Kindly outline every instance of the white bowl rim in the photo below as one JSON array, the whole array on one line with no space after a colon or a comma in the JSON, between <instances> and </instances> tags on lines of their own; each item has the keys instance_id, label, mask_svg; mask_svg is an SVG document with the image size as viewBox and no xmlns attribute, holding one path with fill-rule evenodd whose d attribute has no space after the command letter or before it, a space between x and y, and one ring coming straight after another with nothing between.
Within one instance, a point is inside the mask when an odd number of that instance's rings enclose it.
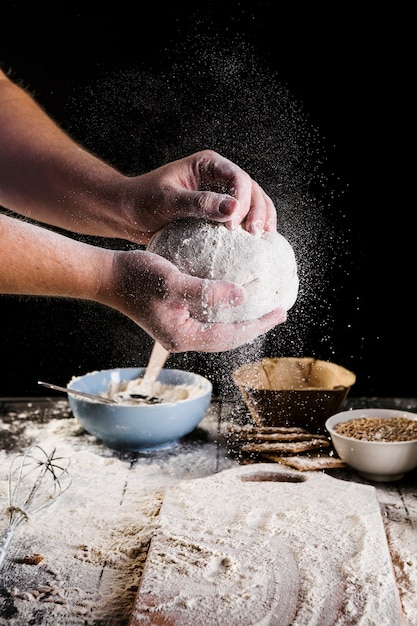
<instances>
[{"instance_id":1,"label":"white bowl rim","mask_svg":"<svg viewBox=\"0 0 417 626\"><path fill-rule=\"evenodd\" d=\"M411 421L417 421L417 413L406 411L399 409L375 408L360 408L356 409L352 409L340 412L329 417L325 423L325 427L331 435L350 442L354 441L361 445L374 445L379 446L406 445L417 443L417 439L401 441L384 441L357 439L353 437L349 437L334 430L334 425L362 417L382 417L389 418L402 417Z\"/></svg>"}]
</instances>

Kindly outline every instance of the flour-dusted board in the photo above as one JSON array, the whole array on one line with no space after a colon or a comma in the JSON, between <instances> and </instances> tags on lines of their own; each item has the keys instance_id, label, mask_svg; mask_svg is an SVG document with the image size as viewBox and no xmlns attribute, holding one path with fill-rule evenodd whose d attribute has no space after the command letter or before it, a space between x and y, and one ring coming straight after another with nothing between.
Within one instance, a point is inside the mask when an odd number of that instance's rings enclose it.
<instances>
[{"instance_id":1,"label":"flour-dusted board","mask_svg":"<svg viewBox=\"0 0 417 626\"><path fill-rule=\"evenodd\" d=\"M269 463L236 467L205 478L184 481L167 491L160 513L158 531L152 541L129 625L226 626L396 626L404 623L385 531L374 487L343 481L321 473L297 473Z\"/></svg>"}]
</instances>

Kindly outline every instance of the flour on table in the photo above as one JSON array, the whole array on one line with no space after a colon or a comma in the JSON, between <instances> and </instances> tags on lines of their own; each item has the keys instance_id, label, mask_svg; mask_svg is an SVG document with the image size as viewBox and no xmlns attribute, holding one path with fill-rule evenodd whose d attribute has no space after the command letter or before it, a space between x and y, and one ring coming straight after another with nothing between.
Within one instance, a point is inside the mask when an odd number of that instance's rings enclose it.
<instances>
[{"instance_id":1,"label":"flour on table","mask_svg":"<svg viewBox=\"0 0 417 626\"><path fill-rule=\"evenodd\" d=\"M34 411L22 411L15 419L15 434L4 417L1 427L19 440L40 444L48 451L55 447L58 454L71 458L72 486L55 503L18 528L9 551L11 567L33 571L33 585L19 587L14 578L4 580L8 568L4 565L2 585L13 592L12 601L27 618L25 622L17 618L0 619L1 626L22 626L44 609L49 620L44 624L125 625L138 613L137 588L143 577L146 584L150 582L156 558L160 558L168 591L175 581L167 576L172 568L184 567L185 572L198 571L201 591L207 584L214 594L217 580L228 577L228 590L235 594L252 578L254 585L247 590L252 603L262 597L278 616L292 612L291 596L284 598L282 606L273 601L278 593L305 580L300 597L305 598L303 609L291 626L326 626L326 622L317 617L322 609L318 592L321 588L334 607L340 600L335 583L342 574L354 590L361 573L361 563L374 560L381 547L375 541L385 541L380 531L381 519L366 513L373 497L373 489L366 485L357 501L353 495L358 492L346 480L336 499L332 500L332 489L320 493L315 481L296 498L292 492L277 499L272 482L266 498L255 489L257 483L246 483L254 495L242 498L235 482L228 484L226 500L218 495L224 484L224 474L215 474L219 459L216 446L207 443L202 454L201 446L184 446L179 455L172 452L135 458L109 450L86 432L71 414L67 400L51 402L49 420L35 423L30 418ZM417 565L417 504L408 499L406 511L393 484L390 492L384 492L383 515L404 610L404 626L417 626ZM373 619L356 619L357 612L327 626L393 626L396 622L389 613L381 620L378 606ZM372 570L370 578L375 603L390 593L391 572L383 559L379 576ZM6 525L7 481L11 457L6 449L0 449L0 493L1 521ZM337 537L341 555L348 555L341 573L327 585L328 575L336 560L326 546L333 533ZM198 580L192 577L177 598L187 607L195 605ZM171 539L168 552L157 554L152 548L146 565L149 543L163 534ZM177 515L170 526L165 513L158 515L168 489L165 512L169 512L173 496L182 515L180 523ZM13 564L13 559L36 553L44 558L38 565ZM257 614L248 616L237 624L267 625ZM342 520L335 520L325 504L337 501ZM208 432L214 433L217 422L209 413L203 421ZM239 549L250 566L246 571L238 570ZM262 465L237 468L237 473L261 470ZM347 609L358 612L357 597L353 594ZM224 595L222 607L231 612L230 596ZM213 482L193 480L213 475ZM244 598L240 595L236 610L241 610ZM356 555L348 547L356 544L359 548ZM208 625L208 621L195 622L191 626ZM234 463L222 458L222 467ZM274 472L275 465L267 464L268 472ZM316 515L319 504L324 515ZM320 473L315 480L326 480ZM191 549L195 560L188 559ZM156 591L164 584L157 581ZM312 554L320 556L312 563ZM226 529L231 540L224 538Z\"/></svg>"},{"instance_id":2,"label":"flour on table","mask_svg":"<svg viewBox=\"0 0 417 626\"><path fill-rule=\"evenodd\" d=\"M278 307L289 310L297 299L299 283L296 260L293 249L288 241L278 232L265 232L259 237L250 234L240 226L232 231L220 224L201 219L185 218L170 223L152 237L147 249L166 258L184 272L205 279L232 281L244 286L247 292L247 299L243 304L233 307L208 308L208 303L204 303L202 313L206 315L208 322L237 322L258 318Z\"/></svg>"},{"instance_id":3,"label":"flour on table","mask_svg":"<svg viewBox=\"0 0 417 626\"><path fill-rule=\"evenodd\" d=\"M25 425L24 440L37 442L48 452L56 447L57 455L70 458L69 471L73 480L70 488L48 508L34 515L17 529L8 552L7 560L37 553L43 557L39 565L16 565L34 570L34 584L28 589L20 589L18 585L13 585L13 600L27 616L28 624L40 607L47 605L50 618L46 626L64 622L62 615L68 616L65 623L92 626L99 624L127 624L145 562L149 543L158 525L158 515L166 488L182 479L210 474L214 471L216 460L215 447L211 459L197 449L177 455L173 453L139 457L132 462L130 455L118 454L99 444L94 436L88 434L71 414L66 401L62 401L61 415L66 410L68 418L52 419L45 423L25 422L29 415L22 412L20 419ZM11 458L5 451L0 449L0 533L7 524L7 480ZM24 622L12 618L4 621L0 618L0 625L19 626Z\"/></svg>"},{"instance_id":4,"label":"flour on table","mask_svg":"<svg viewBox=\"0 0 417 626\"><path fill-rule=\"evenodd\" d=\"M227 624L231 626L371 626L403 626L401 605L379 507L373 487L342 482L322 474L311 475L304 480L270 465L261 464L227 470L214 476L180 483L166 493L159 517L160 529L152 541L132 620L132 626L148 623L177 623L183 626Z\"/></svg>"}]
</instances>

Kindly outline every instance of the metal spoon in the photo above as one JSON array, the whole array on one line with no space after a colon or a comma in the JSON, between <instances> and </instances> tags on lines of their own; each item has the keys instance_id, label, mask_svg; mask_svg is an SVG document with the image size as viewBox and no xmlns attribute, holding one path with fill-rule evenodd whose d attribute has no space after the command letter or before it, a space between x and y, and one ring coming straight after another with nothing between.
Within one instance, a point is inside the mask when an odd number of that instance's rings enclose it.
<instances>
[{"instance_id":1,"label":"metal spoon","mask_svg":"<svg viewBox=\"0 0 417 626\"><path fill-rule=\"evenodd\" d=\"M54 389L54 390L72 394L73 395L93 400L101 402L107 404L118 404L114 400L85 392L80 391L61 386L46 382L38 381L38 384L48 388Z\"/></svg>"},{"instance_id":2,"label":"metal spoon","mask_svg":"<svg viewBox=\"0 0 417 626\"><path fill-rule=\"evenodd\" d=\"M115 400L81 391L72 389L65 387L42 381L38 381L38 384L55 390L60 391L81 397L97 401L102 403L109 404L120 404L120 401ZM130 399L137 399L144 400L150 403L160 403L162 400L159 398L152 396L145 395L134 393L136 394L130 394Z\"/></svg>"}]
</instances>

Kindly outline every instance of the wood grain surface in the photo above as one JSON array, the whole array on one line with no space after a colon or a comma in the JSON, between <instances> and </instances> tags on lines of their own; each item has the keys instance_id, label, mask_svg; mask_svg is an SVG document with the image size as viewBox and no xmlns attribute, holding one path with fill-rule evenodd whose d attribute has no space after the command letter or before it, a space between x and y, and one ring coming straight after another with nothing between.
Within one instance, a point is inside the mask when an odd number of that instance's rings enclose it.
<instances>
[{"instance_id":1,"label":"wood grain surface","mask_svg":"<svg viewBox=\"0 0 417 626\"><path fill-rule=\"evenodd\" d=\"M0 626L27 626L32 623L47 626L89 625L104 626L129 626L148 553L150 541L159 522L158 514L167 489L188 480L211 476L234 467L243 467L243 460L229 454L222 431L249 419L242 406L235 401L214 398L209 410L197 429L171 450L150 455L121 454L109 449L76 424L65 398L57 396L40 398L0 398L0 517L5 527L7 520L7 476L12 457L26 446L35 443L56 445L58 450L71 457L72 486L55 504L17 530L0 574ZM408 473L399 481L374 485L389 545L406 626L417 626L417 470ZM349 398L347 407L356 408L367 406L393 407L417 412L417 398ZM347 468L325 471L346 485L348 499L349 485L368 483ZM312 472L294 472L300 476ZM277 463L267 463L272 469ZM211 496L207 494L207 507Z\"/></svg>"}]
</instances>

